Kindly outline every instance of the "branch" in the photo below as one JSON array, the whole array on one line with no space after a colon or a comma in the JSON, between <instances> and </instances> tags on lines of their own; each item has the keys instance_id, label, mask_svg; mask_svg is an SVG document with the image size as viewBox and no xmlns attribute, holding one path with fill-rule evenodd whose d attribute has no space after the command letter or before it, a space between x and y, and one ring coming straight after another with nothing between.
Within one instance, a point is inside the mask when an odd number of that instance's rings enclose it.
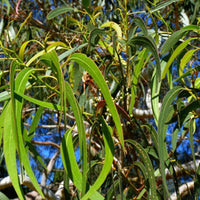
<instances>
[{"instance_id":1,"label":"branch","mask_svg":"<svg viewBox=\"0 0 200 200\"><path fill-rule=\"evenodd\" d=\"M195 164L197 167L200 163L200 160L196 160L194 165L194 161L191 161L185 164L183 164L179 166L175 166L174 169L175 172L177 177L178 177L189 174L194 174L195 172ZM171 179L173 177L169 170L167 169L165 169L165 173L166 179ZM160 176L157 178L157 182L160 183L162 182L162 177Z\"/></svg>"},{"instance_id":2,"label":"branch","mask_svg":"<svg viewBox=\"0 0 200 200\"><path fill-rule=\"evenodd\" d=\"M48 166L47 167L47 171L45 170L42 175L41 184L41 186L45 186L46 184L47 176L52 170L58 156L59 156L60 152L59 149L53 156L50 160Z\"/></svg>"},{"instance_id":3,"label":"branch","mask_svg":"<svg viewBox=\"0 0 200 200\"><path fill-rule=\"evenodd\" d=\"M194 181L193 181L186 183L180 186L179 188L179 192L181 199L185 196L189 194L192 189L193 191L194 187ZM168 200L177 200L178 198L176 192L174 192L170 197Z\"/></svg>"},{"instance_id":4,"label":"branch","mask_svg":"<svg viewBox=\"0 0 200 200\"><path fill-rule=\"evenodd\" d=\"M46 188L47 187L40 186L41 189L46 199L47 198L49 200L59 200L56 196L50 189ZM22 181L21 175L19 175L20 183L25 186L26 186L30 189L34 191L37 191L31 181L29 177L26 176L22 178L24 179ZM7 188L12 186L12 182L9 176L7 177L6 177L1 180L0 181L0 190Z\"/></svg>"},{"instance_id":5,"label":"branch","mask_svg":"<svg viewBox=\"0 0 200 200\"><path fill-rule=\"evenodd\" d=\"M56 147L58 149L60 149L60 146L58 144L51 142L43 142L39 141L31 140L32 145L33 144L42 145L46 145L44 146L49 145Z\"/></svg>"}]
</instances>

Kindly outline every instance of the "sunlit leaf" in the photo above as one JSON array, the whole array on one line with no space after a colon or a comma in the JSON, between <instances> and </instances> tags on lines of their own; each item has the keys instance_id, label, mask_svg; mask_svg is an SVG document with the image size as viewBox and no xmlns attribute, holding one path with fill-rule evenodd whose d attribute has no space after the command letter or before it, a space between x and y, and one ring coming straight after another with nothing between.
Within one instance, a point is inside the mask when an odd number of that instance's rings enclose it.
<instances>
[{"instance_id":1,"label":"sunlit leaf","mask_svg":"<svg viewBox=\"0 0 200 200\"><path fill-rule=\"evenodd\" d=\"M6 91L4 91L0 93L0 102L5 101L10 99L10 92Z\"/></svg>"},{"instance_id":2,"label":"sunlit leaf","mask_svg":"<svg viewBox=\"0 0 200 200\"><path fill-rule=\"evenodd\" d=\"M66 91L67 99L69 102L71 106L74 113L79 134L80 155L82 158L82 195L84 195L86 191L87 173L87 152L86 139L85 128L83 122L82 113L76 99L75 98L72 90L68 83L66 81L65 87L66 85Z\"/></svg>"},{"instance_id":3,"label":"sunlit leaf","mask_svg":"<svg viewBox=\"0 0 200 200\"><path fill-rule=\"evenodd\" d=\"M14 125L13 118L12 119L13 113L11 107L11 103L9 103L9 104L4 112L6 112L6 114L4 120L4 128L3 147L6 165L7 166L7 170L13 185L17 194L19 198L25 200L25 199L22 188L21 189L19 178L18 178L16 154L17 146L16 148L17 143L15 134L15 129Z\"/></svg>"},{"instance_id":4,"label":"sunlit leaf","mask_svg":"<svg viewBox=\"0 0 200 200\"><path fill-rule=\"evenodd\" d=\"M35 42L39 44L40 46L44 48L44 44L43 46L39 41L35 40L31 40L24 42L21 46L19 52L19 57L23 62L24 58L25 50L27 46L30 42Z\"/></svg>"},{"instance_id":5,"label":"sunlit leaf","mask_svg":"<svg viewBox=\"0 0 200 200\"><path fill-rule=\"evenodd\" d=\"M192 157L194 162L195 170L197 170L197 168L195 156L195 150L194 145L193 136L196 131L196 124L194 118L192 118L191 120L190 118L189 125L189 139L192 153Z\"/></svg>"},{"instance_id":6,"label":"sunlit leaf","mask_svg":"<svg viewBox=\"0 0 200 200\"><path fill-rule=\"evenodd\" d=\"M135 98L137 94L137 90L138 86L137 88L138 84L137 86L139 80L139 76L143 67L144 67L145 61L148 55L148 49L145 49L141 51L138 56L138 63L135 65L133 73L132 81L132 85L133 85L131 89L131 99L129 113L130 115L133 111L133 109L135 102Z\"/></svg>"},{"instance_id":7,"label":"sunlit leaf","mask_svg":"<svg viewBox=\"0 0 200 200\"><path fill-rule=\"evenodd\" d=\"M35 114L30 127L28 137L30 142L33 137L34 135L34 133L39 123L40 117L41 117L44 110L44 107L39 107L39 108Z\"/></svg>"},{"instance_id":8,"label":"sunlit leaf","mask_svg":"<svg viewBox=\"0 0 200 200\"><path fill-rule=\"evenodd\" d=\"M182 76L183 75L183 71L187 64L189 62L196 51L200 49L192 49L194 50L190 50L186 52L186 53L181 60L179 70L179 76Z\"/></svg>"},{"instance_id":9,"label":"sunlit leaf","mask_svg":"<svg viewBox=\"0 0 200 200\"><path fill-rule=\"evenodd\" d=\"M117 33L117 37L121 39L122 37L122 31L119 25L116 23L112 21L109 21L107 22L102 25L101 24L101 28L108 27L113 28L116 32Z\"/></svg>"},{"instance_id":10,"label":"sunlit leaf","mask_svg":"<svg viewBox=\"0 0 200 200\"><path fill-rule=\"evenodd\" d=\"M173 53L165 66L165 67L162 73L162 79L164 78L169 69L169 68L172 64L177 56L186 48L190 41L191 41L195 39L197 38L190 38L186 40L177 47Z\"/></svg>"},{"instance_id":11,"label":"sunlit leaf","mask_svg":"<svg viewBox=\"0 0 200 200\"><path fill-rule=\"evenodd\" d=\"M65 134L63 137L61 145L61 155L63 163L64 168L67 172L68 173L70 178L79 191L82 191L82 175L79 169L74 152L74 150L71 133L73 131L69 129ZM95 192L90 198L90 199L95 200L102 200L105 198L102 196L97 192Z\"/></svg>"},{"instance_id":12,"label":"sunlit leaf","mask_svg":"<svg viewBox=\"0 0 200 200\"><path fill-rule=\"evenodd\" d=\"M19 117L17 117L16 120L16 126L17 130L16 132L18 139L19 149L19 153L21 161L34 186L41 195L43 196L43 194L39 185L31 168L28 156L28 154L24 146L24 142L22 134L23 128L21 127L22 123L22 119ZM18 75L15 82L15 90L19 92L20 93L24 93L25 88L30 75L34 70L35 69L28 68L23 70L18 74ZM22 111L23 101L22 99L15 99L15 111L17 116L20 116ZM14 96L14 92L13 90L13 94ZM16 97L15 95L14 97Z\"/></svg>"}]
</instances>

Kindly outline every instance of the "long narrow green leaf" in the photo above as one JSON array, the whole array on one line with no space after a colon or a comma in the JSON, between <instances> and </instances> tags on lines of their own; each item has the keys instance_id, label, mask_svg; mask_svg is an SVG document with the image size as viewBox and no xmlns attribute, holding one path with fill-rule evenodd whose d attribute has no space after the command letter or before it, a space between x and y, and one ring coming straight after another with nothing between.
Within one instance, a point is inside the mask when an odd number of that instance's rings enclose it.
<instances>
[{"instance_id":1,"label":"long narrow green leaf","mask_svg":"<svg viewBox=\"0 0 200 200\"><path fill-rule=\"evenodd\" d=\"M150 12L154 12L159 10L163 8L165 8L171 4L175 2L181 1L179 0L169 0L167 1L163 1L160 3L155 7L150 9Z\"/></svg>"},{"instance_id":2,"label":"long narrow green leaf","mask_svg":"<svg viewBox=\"0 0 200 200\"><path fill-rule=\"evenodd\" d=\"M3 138L3 147L5 159L6 164L8 173L12 182L14 188L18 196L21 200L25 200L25 198L19 181L17 169L16 151L17 150L16 143L16 137L14 137L15 133L15 129L13 119L13 113L11 107L11 102L9 102L9 104L4 111L6 114L4 119Z\"/></svg>"},{"instance_id":3,"label":"long narrow green leaf","mask_svg":"<svg viewBox=\"0 0 200 200\"><path fill-rule=\"evenodd\" d=\"M26 100L39 106L50 109L60 110L61 112L61 106L56 104L46 102L42 101L36 99L23 94L17 91L15 91L16 98L20 98L21 97Z\"/></svg>"},{"instance_id":4,"label":"long narrow green leaf","mask_svg":"<svg viewBox=\"0 0 200 200\"><path fill-rule=\"evenodd\" d=\"M104 30L103 29L95 28L90 32L89 43L90 47L93 47L98 43L99 39L99 35L101 35L101 36L106 34ZM91 51L91 48L90 49Z\"/></svg>"},{"instance_id":5,"label":"long narrow green leaf","mask_svg":"<svg viewBox=\"0 0 200 200\"><path fill-rule=\"evenodd\" d=\"M183 75L183 71L187 64L191 59L194 54L197 50L200 50L200 49L192 49L194 50L189 50L183 57L181 60L179 70L179 77Z\"/></svg>"},{"instance_id":6,"label":"long narrow green leaf","mask_svg":"<svg viewBox=\"0 0 200 200\"><path fill-rule=\"evenodd\" d=\"M86 191L87 173L87 151L85 129L83 122L82 113L76 99L75 98L72 90L69 84L69 83L66 82L66 91L67 99L69 102L71 106L75 117L78 130L79 134L79 138L80 152L82 159L82 195L84 195Z\"/></svg>"},{"instance_id":7,"label":"long narrow green leaf","mask_svg":"<svg viewBox=\"0 0 200 200\"><path fill-rule=\"evenodd\" d=\"M70 60L77 62L80 65L89 73L97 84L101 91L104 97L111 114L115 123L116 127L117 128L120 141L123 148L124 150L124 144L123 133L119 116L117 112L117 110L113 102L112 98L110 94L109 89L102 74L94 62L89 58L85 55L80 53L77 53L70 56Z\"/></svg>"},{"instance_id":8,"label":"long narrow green leaf","mask_svg":"<svg viewBox=\"0 0 200 200\"><path fill-rule=\"evenodd\" d=\"M144 176L145 180L148 180L148 173L146 169L146 168L143 163L139 161L135 161L133 164L133 166L135 166L139 167L142 172Z\"/></svg>"},{"instance_id":9,"label":"long narrow green leaf","mask_svg":"<svg viewBox=\"0 0 200 200\"><path fill-rule=\"evenodd\" d=\"M72 143L72 138L71 133L72 135L72 131L70 128L64 135L62 141L60 149L64 168L68 173L70 178L79 191L82 191L82 175L77 164L76 159L74 152L73 141Z\"/></svg>"},{"instance_id":10,"label":"long narrow green leaf","mask_svg":"<svg viewBox=\"0 0 200 200\"><path fill-rule=\"evenodd\" d=\"M59 61L61 61L65 58L68 57L68 56L76 51L77 51L88 45L88 43L84 43L84 44L79 45L65 52L60 55L59 56Z\"/></svg>"},{"instance_id":11,"label":"long narrow green leaf","mask_svg":"<svg viewBox=\"0 0 200 200\"><path fill-rule=\"evenodd\" d=\"M29 136L29 141L31 141L32 137L33 139L34 133L39 123L39 121L44 109L44 107L39 107L39 108L35 114L35 115L31 124L29 131L28 138Z\"/></svg>"},{"instance_id":12,"label":"long narrow green leaf","mask_svg":"<svg viewBox=\"0 0 200 200\"><path fill-rule=\"evenodd\" d=\"M193 137L195 136L193 136L196 130L196 124L194 118L192 118L189 122L189 139L191 148L192 156L194 162L195 170L197 170L197 167L195 157L195 152L193 139L195 139Z\"/></svg>"},{"instance_id":13,"label":"long narrow green leaf","mask_svg":"<svg viewBox=\"0 0 200 200\"><path fill-rule=\"evenodd\" d=\"M144 127L148 129L151 135L151 137L153 141L155 147L158 153L158 134L153 126L149 124L145 124L145 125L140 126L143 127Z\"/></svg>"},{"instance_id":14,"label":"long narrow green leaf","mask_svg":"<svg viewBox=\"0 0 200 200\"><path fill-rule=\"evenodd\" d=\"M174 61L177 56L185 49L190 41L195 39L197 38L190 38L186 40L177 47L173 53L165 66L165 67L162 73L162 79L165 78L166 73L168 72L169 68Z\"/></svg>"},{"instance_id":15,"label":"long narrow green leaf","mask_svg":"<svg viewBox=\"0 0 200 200\"><path fill-rule=\"evenodd\" d=\"M175 87L167 93L163 101L161 110L158 122L158 141L159 149L158 147L159 152L160 164L160 169L162 177L164 189L167 195L168 196L169 196L169 192L167 188L166 178L165 173L165 165L168 158L168 155L165 141L167 128L168 125L166 124L172 116L174 112L174 109L172 105L171 105L177 95L182 89L182 87L178 87L180 86L176 87Z\"/></svg>"},{"instance_id":16,"label":"long narrow green leaf","mask_svg":"<svg viewBox=\"0 0 200 200\"><path fill-rule=\"evenodd\" d=\"M64 6L56 8L50 12L47 16L47 19L50 20L64 13L66 13L72 11L76 11L76 9L71 7Z\"/></svg>"},{"instance_id":17,"label":"long narrow green leaf","mask_svg":"<svg viewBox=\"0 0 200 200\"><path fill-rule=\"evenodd\" d=\"M159 95L161 86L161 82L158 82L157 84L156 75L155 69L152 76L151 89L151 101L153 114L155 121L156 125L158 124L158 120L160 112L159 101Z\"/></svg>"},{"instance_id":18,"label":"long narrow green leaf","mask_svg":"<svg viewBox=\"0 0 200 200\"><path fill-rule=\"evenodd\" d=\"M0 147L2 142L3 137L4 125L4 121L6 114L7 116L6 108L10 103L11 102L7 102L7 104L6 102L1 113L0 118Z\"/></svg>"},{"instance_id":19,"label":"long narrow green leaf","mask_svg":"<svg viewBox=\"0 0 200 200\"><path fill-rule=\"evenodd\" d=\"M133 140L127 139L129 140L124 140L127 142L131 144L135 147L143 162L145 164L146 170L148 174L149 185L150 189L148 195L149 195L149 199L153 200L157 200L158 198L156 190L156 184L155 180L154 171L151 161L147 153L144 149L140 144Z\"/></svg>"},{"instance_id":20,"label":"long narrow green leaf","mask_svg":"<svg viewBox=\"0 0 200 200\"><path fill-rule=\"evenodd\" d=\"M109 127L107 125L103 118L101 116L102 129L104 142L105 148L105 155L104 164L100 174L99 175L97 179L94 184L90 187L89 191L83 196L82 200L86 200L90 198L100 187L103 184L107 177L108 173L109 173L112 166L113 159L114 153L114 144L112 138L112 129Z\"/></svg>"},{"instance_id":21,"label":"long narrow green leaf","mask_svg":"<svg viewBox=\"0 0 200 200\"><path fill-rule=\"evenodd\" d=\"M132 27L133 25L137 25L141 30L143 34L143 35L147 36L148 34L148 32L144 22L140 17L134 17L133 19L133 23L131 25L129 29L132 30L133 28ZM127 39L131 39L133 36L133 34L130 30L129 33L129 38Z\"/></svg>"},{"instance_id":22,"label":"long narrow green leaf","mask_svg":"<svg viewBox=\"0 0 200 200\"><path fill-rule=\"evenodd\" d=\"M144 47L150 50L153 55L155 59L156 63L156 80L157 84L160 82L161 78L161 69L159 55L156 45L153 39L149 36L138 36L133 38L127 43L132 46L137 45Z\"/></svg>"},{"instance_id":23,"label":"long narrow green leaf","mask_svg":"<svg viewBox=\"0 0 200 200\"><path fill-rule=\"evenodd\" d=\"M177 31L172 34L166 41L163 45L161 49L161 54L165 54L172 48L173 48L176 43L189 31L198 31L200 30L199 26L193 25L190 25L186 26L180 30Z\"/></svg>"},{"instance_id":24,"label":"long narrow green leaf","mask_svg":"<svg viewBox=\"0 0 200 200\"><path fill-rule=\"evenodd\" d=\"M63 163L64 168L68 173L70 178L79 191L82 191L82 175L79 169L78 165L76 161L76 157L75 157L73 145L71 133L73 131L69 129L67 131L63 137L60 150L61 150L61 155ZM90 199L95 200L102 200L105 198L97 192L95 192L90 198Z\"/></svg>"},{"instance_id":25,"label":"long narrow green leaf","mask_svg":"<svg viewBox=\"0 0 200 200\"><path fill-rule=\"evenodd\" d=\"M137 64L135 65L133 74L132 83L133 85L131 89L131 100L130 104L129 113L130 114L132 113L135 102L136 93L137 91L137 87L139 76L143 67L148 54L148 49L145 49L141 51L138 56L138 60L139 60Z\"/></svg>"},{"instance_id":26,"label":"long narrow green leaf","mask_svg":"<svg viewBox=\"0 0 200 200\"><path fill-rule=\"evenodd\" d=\"M43 194L35 176L31 168L28 156L28 154L24 146L24 140L22 134L24 126L23 128L22 125L22 119L21 117L17 117L16 120L17 134L19 145L19 151L21 162L23 163L24 167L32 182L34 186L41 195L42 197L43 195ZM35 70L27 67L26 69L22 70L18 75L15 82L15 90L23 94L25 90L27 82L31 73ZM16 116L21 116L23 104L23 99L15 99L15 106Z\"/></svg>"},{"instance_id":27,"label":"long narrow green leaf","mask_svg":"<svg viewBox=\"0 0 200 200\"><path fill-rule=\"evenodd\" d=\"M1 192L0 193L0 199L3 200L10 200L8 197Z\"/></svg>"},{"instance_id":28,"label":"long narrow green leaf","mask_svg":"<svg viewBox=\"0 0 200 200\"><path fill-rule=\"evenodd\" d=\"M44 48L44 44L43 46L39 41L35 40L31 40L24 42L21 46L19 52L19 57L23 62L24 58L25 50L27 46L30 42L36 42L37 43Z\"/></svg>"},{"instance_id":29,"label":"long narrow green leaf","mask_svg":"<svg viewBox=\"0 0 200 200\"><path fill-rule=\"evenodd\" d=\"M15 68L17 63L14 60L10 67L10 81L11 99L9 103L6 108L6 113L4 121L3 138L3 147L5 158L8 173L12 182L14 188L17 194L20 199L25 199L19 180L18 176L16 160L16 153L20 154L19 155L19 160L21 157L19 147L19 141L17 131L16 113L15 108L15 100L14 96L15 80L14 81L15 75Z\"/></svg>"}]
</instances>

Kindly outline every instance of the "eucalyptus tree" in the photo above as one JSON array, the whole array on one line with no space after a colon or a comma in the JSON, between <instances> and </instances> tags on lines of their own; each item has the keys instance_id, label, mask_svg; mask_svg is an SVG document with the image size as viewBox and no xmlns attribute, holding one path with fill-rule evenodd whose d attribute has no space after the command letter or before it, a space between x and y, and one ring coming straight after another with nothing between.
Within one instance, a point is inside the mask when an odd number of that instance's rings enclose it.
<instances>
[{"instance_id":1,"label":"eucalyptus tree","mask_svg":"<svg viewBox=\"0 0 200 200\"><path fill-rule=\"evenodd\" d=\"M0 190L12 185L20 199L25 199L25 196L40 196L49 199L173 199L188 197L198 199L199 193L199 171L198 146L199 126L199 79L198 75L199 67L199 6L198 2L169 1L165 2L110 1L16 1L3 0L1 4L0 41L1 68L0 75L1 80L0 95L1 108L0 123L1 159L6 165L7 175L0 182ZM34 165L40 172L38 177L36 170L31 170ZM190 152L179 149L186 146ZM5 194L0 193L1 197L6 199Z\"/></svg>"}]
</instances>

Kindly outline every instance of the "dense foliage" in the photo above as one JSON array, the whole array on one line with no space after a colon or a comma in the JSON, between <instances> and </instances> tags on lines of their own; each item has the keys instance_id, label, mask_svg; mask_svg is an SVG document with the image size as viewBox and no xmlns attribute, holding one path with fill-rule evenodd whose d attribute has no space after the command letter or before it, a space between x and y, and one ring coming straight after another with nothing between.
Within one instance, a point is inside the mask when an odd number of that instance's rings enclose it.
<instances>
[{"instance_id":1,"label":"dense foliage","mask_svg":"<svg viewBox=\"0 0 200 200\"><path fill-rule=\"evenodd\" d=\"M199 98L200 92L200 79L199 75L200 63L200 30L199 25L200 21L199 2L191 0L183 1L176 0L162 1L112 1L91 1L87 0L77 1L32 0L26 1L3 0L0 4L0 104L1 108L0 123L0 176L0 199L14 198L7 193L6 188L13 186L19 199L24 199L29 196L50 199L135 199L199 199L200 177L199 140L200 134L199 124L200 106Z\"/></svg>"}]
</instances>

